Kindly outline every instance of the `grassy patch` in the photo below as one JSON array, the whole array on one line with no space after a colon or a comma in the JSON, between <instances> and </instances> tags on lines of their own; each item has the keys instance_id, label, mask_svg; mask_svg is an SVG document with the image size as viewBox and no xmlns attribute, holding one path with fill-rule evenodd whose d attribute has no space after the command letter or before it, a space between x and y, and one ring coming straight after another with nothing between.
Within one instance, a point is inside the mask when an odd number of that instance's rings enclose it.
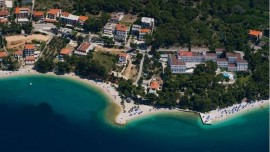
<instances>
[{"instance_id":1,"label":"grassy patch","mask_svg":"<svg viewBox=\"0 0 270 152\"><path fill-rule=\"evenodd\" d=\"M109 71L113 68L114 68L118 58L117 57L116 55L111 54L108 52L104 52L98 51L100 52L94 52L93 54L93 58L94 60L99 62L101 65L105 67L107 71Z\"/></svg>"}]
</instances>

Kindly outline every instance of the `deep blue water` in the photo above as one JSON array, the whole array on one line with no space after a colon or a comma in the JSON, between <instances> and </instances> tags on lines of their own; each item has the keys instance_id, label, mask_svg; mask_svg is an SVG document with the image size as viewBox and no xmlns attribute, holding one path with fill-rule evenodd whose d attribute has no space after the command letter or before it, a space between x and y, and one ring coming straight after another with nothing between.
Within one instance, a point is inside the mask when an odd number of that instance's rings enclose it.
<instances>
[{"instance_id":1,"label":"deep blue water","mask_svg":"<svg viewBox=\"0 0 270 152\"><path fill-rule=\"evenodd\" d=\"M87 151L100 152L116 151L119 152L142 152L146 151L161 152L223 152L267 152L269 144L269 108L263 109L246 114L226 122L213 126L203 126L199 118L191 114L165 115L157 115L134 121L123 127L119 127L112 124L103 116L114 116L113 106L97 91L83 84L68 79L64 79L50 76L24 76L2 79L0 79L0 152L35 152L83 152ZM28 85L31 81L32 85Z\"/></svg>"}]
</instances>

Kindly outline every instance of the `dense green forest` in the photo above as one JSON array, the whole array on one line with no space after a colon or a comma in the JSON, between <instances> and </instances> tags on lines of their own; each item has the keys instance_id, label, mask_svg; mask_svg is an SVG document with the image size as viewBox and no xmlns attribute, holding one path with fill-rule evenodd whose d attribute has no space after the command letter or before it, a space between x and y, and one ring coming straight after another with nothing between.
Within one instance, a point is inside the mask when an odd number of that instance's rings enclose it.
<instances>
[{"instance_id":1,"label":"dense green forest","mask_svg":"<svg viewBox=\"0 0 270 152\"><path fill-rule=\"evenodd\" d=\"M249 29L254 29L263 30L268 28L269 10L269 0L229 0L157 0L109 0L78 0L73 6L75 12L84 14L87 12L93 14L98 14L101 12L108 12L119 11L130 12L134 14L139 14L139 16L146 16L155 18L157 27L153 35L147 40L156 47L177 45L196 46L207 46L210 48L221 47L225 47L228 51L244 49L247 41L247 34Z\"/></svg>"}]
</instances>

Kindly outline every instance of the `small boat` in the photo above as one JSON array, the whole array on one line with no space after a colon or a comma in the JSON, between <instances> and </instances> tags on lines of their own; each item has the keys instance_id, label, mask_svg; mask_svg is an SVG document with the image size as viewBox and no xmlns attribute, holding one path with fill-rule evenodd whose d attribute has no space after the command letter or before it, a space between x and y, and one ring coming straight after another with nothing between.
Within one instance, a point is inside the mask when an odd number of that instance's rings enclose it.
<instances>
[{"instance_id":1,"label":"small boat","mask_svg":"<svg viewBox=\"0 0 270 152\"><path fill-rule=\"evenodd\" d=\"M28 84L31 86L32 84L33 83Z\"/></svg>"}]
</instances>

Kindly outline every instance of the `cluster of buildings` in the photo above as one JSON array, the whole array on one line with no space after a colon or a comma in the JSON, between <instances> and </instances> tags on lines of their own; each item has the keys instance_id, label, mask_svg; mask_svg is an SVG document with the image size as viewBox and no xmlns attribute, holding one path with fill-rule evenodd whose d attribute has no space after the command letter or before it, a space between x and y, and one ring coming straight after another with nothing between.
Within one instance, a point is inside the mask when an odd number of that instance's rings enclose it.
<instances>
[{"instance_id":1,"label":"cluster of buildings","mask_svg":"<svg viewBox=\"0 0 270 152\"><path fill-rule=\"evenodd\" d=\"M178 50L177 55L170 55L168 61L169 64L171 68L172 73L187 73L188 69L196 67L196 65L201 64L205 64L205 62L210 61L216 62L219 68L223 68L227 70L232 72L239 71L247 71L248 69L248 63L246 60L242 59L240 54L238 53L226 53L226 57L225 58L221 58L222 51L216 51L216 53L209 53L204 51L201 53L192 52L186 51L179 51Z\"/></svg>"},{"instance_id":2,"label":"cluster of buildings","mask_svg":"<svg viewBox=\"0 0 270 152\"><path fill-rule=\"evenodd\" d=\"M18 23L22 23L20 24L27 23L30 21L31 17L36 20L38 21L54 23L55 22L59 22L68 26L72 27L80 25L81 26L90 18L87 16L80 16L74 15L68 12L65 12L60 9L51 9L46 12L40 11L36 11L32 12L31 9L31 7L17 7L14 9L15 21ZM8 22L8 17L10 16L10 12L7 9L3 8L0 11L0 22ZM0 7L1 5L1 0L0 1Z\"/></svg>"},{"instance_id":3,"label":"cluster of buildings","mask_svg":"<svg viewBox=\"0 0 270 152\"><path fill-rule=\"evenodd\" d=\"M124 13L120 12L118 12L111 16L111 18L108 23L104 26L103 31L103 36L106 36L114 39L114 40L122 42L126 42L128 37L128 34L130 34L134 35L138 37L138 40L144 40L144 36L147 34L150 34L154 28L155 22L154 24L155 20L153 18L143 17L142 17L141 21L141 25L132 25L132 29L131 27L120 23L120 22L124 15Z\"/></svg>"},{"instance_id":4,"label":"cluster of buildings","mask_svg":"<svg viewBox=\"0 0 270 152\"><path fill-rule=\"evenodd\" d=\"M141 20L141 25L137 25L135 24L132 26L131 33L132 34L136 36L137 36L137 37L139 41L143 41L144 40L144 36L147 34L151 34L155 26L155 22L154 18L144 17L142 17Z\"/></svg>"},{"instance_id":5,"label":"cluster of buildings","mask_svg":"<svg viewBox=\"0 0 270 152\"><path fill-rule=\"evenodd\" d=\"M38 18L40 20L44 20L46 22L50 22L54 23L55 22L59 22L66 25L67 26L73 27L78 25L82 25L90 18L87 16L79 16L72 14L68 12L63 11L60 9L49 9L45 17L44 12L39 11L34 13L34 17Z\"/></svg>"}]
</instances>

